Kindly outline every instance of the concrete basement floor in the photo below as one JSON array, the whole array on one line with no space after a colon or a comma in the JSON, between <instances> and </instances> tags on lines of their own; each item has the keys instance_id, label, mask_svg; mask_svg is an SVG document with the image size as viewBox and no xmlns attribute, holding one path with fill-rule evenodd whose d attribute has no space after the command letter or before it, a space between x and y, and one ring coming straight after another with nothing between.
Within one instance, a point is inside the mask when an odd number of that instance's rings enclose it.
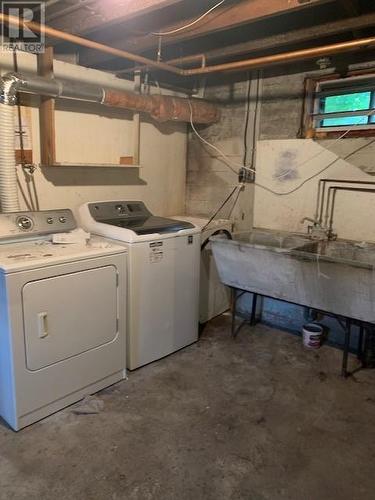
<instances>
[{"instance_id":1,"label":"concrete basement floor","mask_svg":"<svg viewBox=\"0 0 375 500\"><path fill-rule=\"evenodd\" d=\"M339 375L341 352L329 347L313 352L304 350L298 337L259 325L255 328L244 327L235 342L229 336L229 319L223 316L210 323L199 343L165 359L129 374L129 380L101 392L98 396L105 405L99 414L75 415L70 407L16 434L0 423L0 499L139 500L229 500L293 499L297 500L374 499L375 483L374 469L375 451L375 371L364 371L345 381Z\"/></svg>"}]
</instances>

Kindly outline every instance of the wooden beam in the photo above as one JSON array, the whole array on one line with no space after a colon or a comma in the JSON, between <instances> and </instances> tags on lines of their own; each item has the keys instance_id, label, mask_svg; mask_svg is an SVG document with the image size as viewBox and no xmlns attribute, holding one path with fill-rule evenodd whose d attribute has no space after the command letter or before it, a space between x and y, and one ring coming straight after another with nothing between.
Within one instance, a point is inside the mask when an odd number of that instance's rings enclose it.
<instances>
[{"instance_id":1,"label":"wooden beam","mask_svg":"<svg viewBox=\"0 0 375 500\"><path fill-rule=\"evenodd\" d=\"M375 26L375 13L349 18L347 18L302 29L295 30L267 37L255 39L250 41L216 49L200 54L189 55L185 58L178 58L167 61L170 64L176 64L180 66L199 66L202 60L210 61L232 57L247 54L251 52L259 52L304 42L343 33L354 30ZM118 75L130 73L136 69L141 69L141 67L130 69L129 67L122 71L117 72Z\"/></svg>"},{"instance_id":2,"label":"wooden beam","mask_svg":"<svg viewBox=\"0 0 375 500\"><path fill-rule=\"evenodd\" d=\"M345 11L347 15L351 16L355 15L359 15L360 13L358 6L358 4L353 0L339 0L340 5L341 5L343 10Z\"/></svg>"},{"instance_id":3,"label":"wooden beam","mask_svg":"<svg viewBox=\"0 0 375 500\"><path fill-rule=\"evenodd\" d=\"M105 0L107 1L99 0L89 4L89 10L82 8L71 14L65 15L60 18L57 17L52 23L54 28L76 34L86 34L97 29L101 29L105 25L106 27L110 25L122 23L126 21L133 20L142 16L156 11L182 2L184 0Z\"/></svg>"},{"instance_id":4,"label":"wooden beam","mask_svg":"<svg viewBox=\"0 0 375 500\"><path fill-rule=\"evenodd\" d=\"M242 25L252 23L270 17L291 12L302 9L333 1L333 0L241 0L236 3L225 4L212 12L200 23L189 29L181 31L174 36L163 36L163 46L177 43L185 40L194 38L233 28ZM125 49L125 47L134 52L140 53L157 46L158 41L158 37L150 33L146 35L135 36L125 39L117 39L108 41L109 45ZM100 54L91 50L83 50L80 54L80 64L88 66L98 65L112 58L104 54ZM195 19L185 19L177 24L162 27L161 31L169 31L185 25L193 21ZM155 27L155 31L160 31L159 27Z\"/></svg>"},{"instance_id":5,"label":"wooden beam","mask_svg":"<svg viewBox=\"0 0 375 500\"><path fill-rule=\"evenodd\" d=\"M52 165L56 163L55 132L55 101L53 98L45 97L41 97L41 102L39 110L40 136L41 158L41 165ZM38 75L49 78L53 78L53 47L47 47L44 53L39 54L37 55Z\"/></svg>"},{"instance_id":6,"label":"wooden beam","mask_svg":"<svg viewBox=\"0 0 375 500\"><path fill-rule=\"evenodd\" d=\"M348 16L356 16L360 15L360 10L358 4L355 0L339 0L339 3L346 14ZM353 36L358 38L362 36L360 30L353 29L352 32Z\"/></svg>"}]
</instances>

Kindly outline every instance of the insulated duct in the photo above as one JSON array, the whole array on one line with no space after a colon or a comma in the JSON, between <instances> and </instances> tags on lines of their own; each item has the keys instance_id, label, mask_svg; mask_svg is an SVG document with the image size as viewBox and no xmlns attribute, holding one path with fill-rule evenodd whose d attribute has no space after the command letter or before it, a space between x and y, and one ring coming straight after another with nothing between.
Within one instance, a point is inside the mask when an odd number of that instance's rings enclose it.
<instances>
[{"instance_id":1,"label":"insulated duct","mask_svg":"<svg viewBox=\"0 0 375 500\"><path fill-rule=\"evenodd\" d=\"M24 92L57 98L64 98L99 103L111 107L121 108L150 114L154 119L161 122L169 121L190 122L191 114L195 124L208 124L217 122L221 116L218 108L212 104L199 99L191 99L159 95L141 95L121 90L107 90L101 86L96 86L78 82L70 82L53 79L47 79L40 77L27 77L14 73L8 73L2 80L2 87L11 85L13 92Z\"/></svg>"},{"instance_id":2,"label":"insulated duct","mask_svg":"<svg viewBox=\"0 0 375 500\"><path fill-rule=\"evenodd\" d=\"M3 212L14 212L20 210L18 196L17 177L15 155L15 107L0 103L0 203Z\"/></svg>"},{"instance_id":3,"label":"insulated duct","mask_svg":"<svg viewBox=\"0 0 375 500\"><path fill-rule=\"evenodd\" d=\"M0 203L2 212L14 212L20 210L18 195L17 178L15 155L15 139L16 117L14 105L16 102L16 94L14 88L15 79L9 78L1 81L0 96Z\"/></svg>"}]
</instances>

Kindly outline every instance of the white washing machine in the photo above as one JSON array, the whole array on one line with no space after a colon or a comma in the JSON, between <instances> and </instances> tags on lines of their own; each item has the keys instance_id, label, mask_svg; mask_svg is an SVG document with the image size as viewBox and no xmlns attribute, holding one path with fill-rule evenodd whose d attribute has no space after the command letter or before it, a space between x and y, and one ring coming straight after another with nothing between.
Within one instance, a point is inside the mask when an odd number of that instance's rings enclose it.
<instances>
[{"instance_id":1,"label":"white washing machine","mask_svg":"<svg viewBox=\"0 0 375 500\"><path fill-rule=\"evenodd\" d=\"M215 261L213 257L209 238L214 235L220 235L225 238L232 238L233 224L229 219L215 219L207 226L209 219L200 217L181 215L175 216L171 218L187 221L202 229L201 238L201 254L200 277L200 293L199 316L199 321L202 325L211 319L221 314L230 308L230 304L231 296L229 288L222 284L219 277Z\"/></svg>"},{"instance_id":2,"label":"white washing machine","mask_svg":"<svg viewBox=\"0 0 375 500\"><path fill-rule=\"evenodd\" d=\"M0 415L13 429L18 430L60 409L125 378L126 354L126 312L125 308L126 288L126 250L121 246L97 237L72 244L52 244L51 233L66 232L77 227L71 210L43 211L0 214Z\"/></svg>"},{"instance_id":3,"label":"white washing machine","mask_svg":"<svg viewBox=\"0 0 375 500\"><path fill-rule=\"evenodd\" d=\"M79 211L80 222L85 229L93 233L123 242L128 251L128 294L127 367L131 370L152 362L195 342L198 338L198 318L200 247L200 229L190 223L154 216L141 201L112 201L82 204Z\"/></svg>"}]
</instances>

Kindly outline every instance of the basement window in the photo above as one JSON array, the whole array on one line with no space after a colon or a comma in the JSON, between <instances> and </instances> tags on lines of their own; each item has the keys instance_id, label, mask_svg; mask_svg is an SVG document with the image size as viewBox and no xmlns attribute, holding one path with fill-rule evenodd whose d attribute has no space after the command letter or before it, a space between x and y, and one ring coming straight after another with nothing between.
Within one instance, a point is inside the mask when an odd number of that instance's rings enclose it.
<instances>
[{"instance_id":1,"label":"basement window","mask_svg":"<svg viewBox=\"0 0 375 500\"><path fill-rule=\"evenodd\" d=\"M310 95L306 94L305 111L305 128L310 130L309 136L323 137L338 136L349 129L348 136L358 136L375 135L375 75L366 74L358 76L337 79L323 80L309 80L307 88L310 87Z\"/></svg>"}]
</instances>

